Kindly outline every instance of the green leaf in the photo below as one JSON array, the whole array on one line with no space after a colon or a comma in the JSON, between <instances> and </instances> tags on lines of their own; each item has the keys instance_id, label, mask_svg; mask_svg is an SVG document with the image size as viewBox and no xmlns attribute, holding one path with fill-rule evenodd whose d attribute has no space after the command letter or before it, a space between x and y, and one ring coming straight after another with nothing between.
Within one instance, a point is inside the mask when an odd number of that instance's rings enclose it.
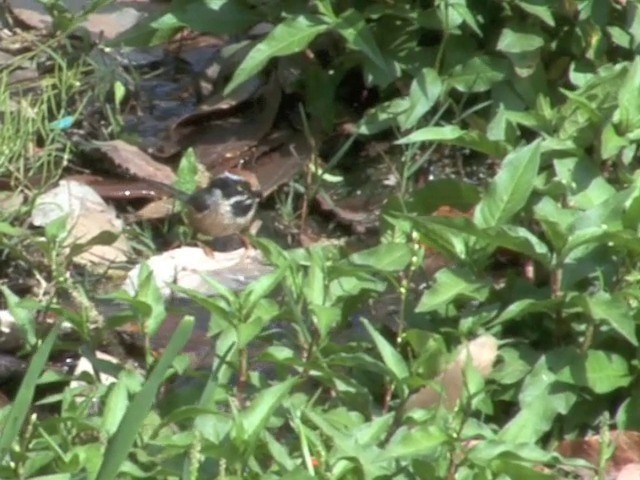
<instances>
[{"instance_id":1,"label":"green leaf","mask_svg":"<svg viewBox=\"0 0 640 480\"><path fill-rule=\"evenodd\" d=\"M474 216L475 223L481 227L490 227L506 223L524 207L533 189L540 163L540 153L541 141L537 140L524 148L519 148L505 158L499 172L491 183L487 193L475 209Z\"/></svg>"},{"instance_id":2,"label":"green leaf","mask_svg":"<svg viewBox=\"0 0 640 480\"><path fill-rule=\"evenodd\" d=\"M37 340L36 329L36 314L40 305L28 299L21 299L5 286L0 286L0 289L4 295L9 311L16 323L24 333L28 346L35 346Z\"/></svg>"},{"instance_id":3,"label":"green leaf","mask_svg":"<svg viewBox=\"0 0 640 480\"><path fill-rule=\"evenodd\" d=\"M126 382L118 381L112 385L106 400L101 421L102 429L109 437L114 434L124 415L129 404Z\"/></svg>"},{"instance_id":4,"label":"green leaf","mask_svg":"<svg viewBox=\"0 0 640 480\"><path fill-rule=\"evenodd\" d=\"M550 267L552 260L552 254L546 245L538 238L525 228L511 225L504 225L493 227L480 231L479 237L493 246L506 248L512 251L524 254L528 257L539 262L546 267Z\"/></svg>"},{"instance_id":5,"label":"green leaf","mask_svg":"<svg viewBox=\"0 0 640 480\"><path fill-rule=\"evenodd\" d=\"M476 238L478 230L469 218L462 217L429 216L431 217L413 217L413 226L420 236L420 241L428 247L446 255L446 256L459 259L465 259L467 255L467 248L472 238Z\"/></svg>"},{"instance_id":6,"label":"green leaf","mask_svg":"<svg viewBox=\"0 0 640 480\"><path fill-rule=\"evenodd\" d=\"M597 394L607 393L621 387L625 387L630 384L632 378L627 360L620 355L614 353L597 350L588 350L585 364L586 376L586 385Z\"/></svg>"},{"instance_id":7,"label":"green leaf","mask_svg":"<svg viewBox=\"0 0 640 480\"><path fill-rule=\"evenodd\" d=\"M601 394L609 392L629 384L631 380L631 376L628 362L620 355L614 353L591 349L584 353L574 348L569 347L553 350L545 355L545 361L550 371L554 373L559 381L582 387L589 387L593 392Z\"/></svg>"},{"instance_id":8,"label":"green leaf","mask_svg":"<svg viewBox=\"0 0 640 480\"><path fill-rule=\"evenodd\" d=\"M517 414L512 418L498 435L499 440L509 443L525 443L529 444L536 441L551 428L556 415L567 413L576 400L577 395L558 381L554 373L547 368L547 360L544 355L536 364L530 374L526 377L519 394L519 400L520 408Z\"/></svg>"},{"instance_id":9,"label":"green leaf","mask_svg":"<svg viewBox=\"0 0 640 480\"><path fill-rule=\"evenodd\" d=\"M151 268L145 263L143 263L139 272L138 285L138 289L136 293L136 300L142 301L147 308L144 321L145 331L148 335L153 336L159 329L166 317L166 312L164 298L161 290L157 285L155 276Z\"/></svg>"},{"instance_id":10,"label":"green leaf","mask_svg":"<svg viewBox=\"0 0 640 480\"><path fill-rule=\"evenodd\" d=\"M473 149L491 156L502 156L506 151L506 145L501 142L491 141L482 133L475 131L468 131L454 125L451 125L442 127L434 126L422 128L395 142L397 145L426 142L438 142L466 147Z\"/></svg>"},{"instance_id":11,"label":"green leaf","mask_svg":"<svg viewBox=\"0 0 640 480\"><path fill-rule=\"evenodd\" d=\"M555 26L555 22L551 12L552 12L548 2L545 0L516 0L516 4L523 10L530 14L535 16L547 24L548 26L553 27Z\"/></svg>"},{"instance_id":12,"label":"green leaf","mask_svg":"<svg viewBox=\"0 0 640 480\"><path fill-rule=\"evenodd\" d=\"M438 426L434 425L421 424L411 428L403 427L397 430L386 445L380 460L389 460L402 458L407 459L429 455L448 441L449 435Z\"/></svg>"},{"instance_id":13,"label":"green leaf","mask_svg":"<svg viewBox=\"0 0 640 480\"><path fill-rule=\"evenodd\" d=\"M619 133L630 133L640 129L640 100L637 93L640 89L640 59L636 57L634 61L631 65L618 94L618 109L614 115L614 121L617 125Z\"/></svg>"},{"instance_id":14,"label":"green leaf","mask_svg":"<svg viewBox=\"0 0 640 480\"><path fill-rule=\"evenodd\" d=\"M503 29L497 43L496 49L503 52L510 53L519 53L532 51L541 48L545 42L540 31L534 28L529 28L521 27L516 29L512 27L508 27Z\"/></svg>"},{"instance_id":15,"label":"green leaf","mask_svg":"<svg viewBox=\"0 0 640 480\"><path fill-rule=\"evenodd\" d=\"M477 280L469 271L461 269L454 269L446 268L441 270L435 275L432 286L424 292L416 308L416 312L425 312L432 311L444 306L453 301L460 298L467 299L484 300L489 292L489 285L485 282Z\"/></svg>"},{"instance_id":16,"label":"green leaf","mask_svg":"<svg viewBox=\"0 0 640 480\"><path fill-rule=\"evenodd\" d=\"M539 222L543 229L546 236L554 247L554 250L558 251L564 248L568 239L570 226L575 219L578 213L576 210L562 208L558 203L554 201L549 197L542 197L534 206L534 218Z\"/></svg>"},{"instance_id":17,"label":"green leaf","mask_svg":"<svg viewBox=\"0 0 640 480\"><path fill-rule=\"evenodd\" d=\"M381 271L390 272L399 271L405 268L410 261L413 254L411 247L406 243L383 243L375 247L355 253L349 256L349 260L356 265L371 267Z\"/></svg>"},{"instance_id":18,"label":"green leaf","mask_svg":"<svg viewBox=\"0 0 640 480\"><path fill-rule=\"evenodd\" d=\"M476 93L489 90L495 84L505 79L509 69L509 65L506 60L483 55L472 57L464 63L456 66L451 70L447 79L447 84L463 92L471 92Z\"/></svg>"},{"instance_id":19,"label":"green leaf","mask_svg":"<svg viewBox=\"0 0 640 480\"><path fill-rule=\"evenodd\" d=\"M509 304L505 310L501 312L499 316L492 322L493 325L497 325L511 320L524 318L528 315L541 312L547 313L551 315L556 312L562 301L558 299L535 299L527 298L517 300Z\"/></svg>"},{"instance_id":20,"label":"green leaf","mask_svg":"<svg viewBox=\"0 0 640 480\"><path fill-rule=\"evenodd\" d=\"M608 293L600 291L593 295L582 294L576 297L574 301L582 307L583 311L595 320L610 326L626 339L634 346L638 346L638 340L636 334L636 326L631 309L623 299L613 297Z\"/></svg>"},{"instance_id":21,"label":"green leaf","mask_svg":"<svg viewBox=\"0 0 640 480\"><path fill-rule=\"evenodd\" d=\"M400 201L403 201L406 206L407 211L413 213L420 215L429 215L433 213L441 207L445 206L453 208L461 212L466 212L470 210L477 204L480 199L480 191L478 187L470 183L455 179L438 179L427 181L423 187L413 192L408 200L404 199L396 200L393 196L385 207L385 211L389 211L395 207L396 212L401 210Z\"/></svg>"},{"instance_id":22,"label":"green leaf","mask_svg":"<svg viewBox=\"0 0 640 480\"><path fill-rule=\"evenodd\" d=\"M330 27L320 17L312 15L302 15L286 19L272 30L267 37L253 48L236 71L223 93L227 94L244 82L262 70L271 58L288 55L304 50L312 40L325 31Z\"/></svg>"},{"instance_id":23,"label":"green leaf","mask_svg":"<svg viewBox=\"0 0 640 480\"><path fill-rule=\"evenodd\" d=\"M433 107L441 94L443 85L441 80L436 71L430 68L424 68L413 80L410 89L408 99L408 109L398 116L398 122L403 131L411 128Z\"/></svg>"},{"instance_id":24,"label":"green leaf","mask_svg":"<svg viewBox=\"0 0 640 480\"><path fill-rule=\"evenodd\" d=\"M182 25L186 26L195 31L214 34L236 34L243 31L264 19L257 13L256 9L251 8L246 2L222 0L206 0L202 1L184 0L173 0L170 12L167 16L171 16ZM172 22L168 22L170 26Z\"/></svg>"},{"instance_id":25,"label":"green leaf","mask_svg":"<svg viewBox=\"0 0 640 480\"><path fill-rule=\"evenodd\" d=\"M395 347L386 340L371 324L367 319L361 318L362 322L372 338L381 356L384 363L394 375L396 381L401 381L409 376L409 370L407 365L404 360Z\"/></svg>"},{"instance_id":26,"label":"green leaf","mask_svg":"<svg viewBox=\"0 0 640 480\"><path fill-rule=\"evenodd\" d=\"M136 438L139 434L140 428L157 396L158 391L175 357L180 354L190 337L194 326L194 319L186 316L179 324L172 336L164 352L158 361L141 390L136 394L122 419L115 433L108 442L96 480L112 480L116 478L123 463L130 453Z\"/></svg>"},{"instance_id":27,"label":"green leaf","mask_svg":"<svg viewBox=\"0 0 640 480\"><path fill-rule=\"evenodd\" d=\"M363 135L372 135L391 127L397 123L398 117L408 110L410 106L409 99L404 97L394 99L387 102L382 102L367 111L358 122L357 131Z\"/></svg>"},{"instance_id":28,"label":"green leaf","mask_svg":"<svg viewBox=\"0 0 640 480\"><path fill-rule=\"evenodd\" d=\"M271 418L274 411L281 406L283 400L297 381L297 377L291 377L283 382L262 390L252 401L250 406L240 414L242 425L242 430L244 433L242 440L248 442L253 446Z\"/></svg>"},{"instance_id":29,"label":"green leaf","mask_svg":"<svg viewBox=\"0 0 640 480\"><path fill-rule=\"evenodd\" d=\"M347 40L347 44L356 51L361 52L373 62L384 75L387 78L378 83L386 84L394 78L394 74L388 60L382 54L363 16L357 10L349 9L343 13L333 25L334 29Z\"/></svg>"},{"instance_id":30,"label":"green leaf","mask_svg":"<svg viewBox=\"0 0 640 480\"><path fill-rule=\"evenodd\" d=\"M251 283L241 295L240 298L240 302L246 312L252 312L261 300L266 298L278 285L280 285L286 273L286 268L281 267L276 270L260 277L260 278Z\"/></svg>"},{"instance_id":31,"label":"green leaf","mask_svg":"<svg viewBox=\"0 0 640 480\"><path fill-rule=\"evenodd\" d=\"M2 421L2 426L0 436L0 457L4 460L12 447L19 436L25 420L31 408L38 379L44 369L63 322L56 322L51 329L31 360L7 416Z\"/></svg>"}]
</instances>

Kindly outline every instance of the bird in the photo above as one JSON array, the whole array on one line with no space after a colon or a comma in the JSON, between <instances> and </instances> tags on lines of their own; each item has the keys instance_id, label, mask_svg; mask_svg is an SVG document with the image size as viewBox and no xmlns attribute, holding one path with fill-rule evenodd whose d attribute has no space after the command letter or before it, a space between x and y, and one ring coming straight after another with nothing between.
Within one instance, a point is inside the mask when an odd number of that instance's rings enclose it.
<instances>
[{"instance_id":1,"label":"bird","mask_svg":"<svg viewBox=\"0 0 640 480\"><path fill-rule=\"evenodd\" d=\"M227 171L215 177L204 187L196 190L192 193L188 193L171 185L155 181L147 180L147 182L163 190L184 204L187 208L187 220L194 231L202 235L213 238L224 237L241 233L249 228L257 210L258 204L262 196L259 186L254 176L253 182L240 175Z\"/></svg>"}]
</instances>

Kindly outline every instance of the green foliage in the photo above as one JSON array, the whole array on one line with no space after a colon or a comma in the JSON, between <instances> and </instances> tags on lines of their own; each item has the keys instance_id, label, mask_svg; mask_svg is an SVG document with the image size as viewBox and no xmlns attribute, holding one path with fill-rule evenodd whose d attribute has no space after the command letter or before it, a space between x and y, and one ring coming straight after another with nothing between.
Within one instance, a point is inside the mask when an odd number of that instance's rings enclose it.
<instances>
[{"instance_id":1,"label":"green foliage","mask_svg":"<svg viewBox=\"0 0 640 480\"><path fill-rule=\"evenodd\" d=\"M364 137L392 128L407 154L398 161L403 187L384 207L382 243L351 255L331 245L284 252L267 240L256 240L275 270L239 293L215 284L215 298L180 291L212 314L205 336L211 340L212 365L199 375L180 377L153 406L160 381L187 370L176 356L191 327L188 319L180 325L164 355L156 363L149 351L147 359L154 368L148 376L111 364L119 383L107 387L94 379L40 399L41 405L59 404L59 416L40 423L26 419L36 383L51 351L52 336L41 343L32 323L36 308L4 289L5 298L36 352L18 395L21 402L1 411L2 479L54 474L93 478L408 478L552 478L535 467L568 464L550 448L558 440L607 429L610 412L617 428L640 428L638 378L640 179L636 171L640 123L639 16L634 2L586 1L330 1L174 0L170 12L149 22L146 37L161 40L183 26L212 33L237 34L264 20L275 26L263 39L249 41L246 55L226 87L227 92L294 55L304 65L295 85L305 97L308 116L329 131L337 118L340 84L354 68L381 100L366 111L355 128ZM488 331L501 340L497 366L486 379L465 364L462 398L455 409L433 408L403 409L413 393L426 386L443 387L439 374L460 342ZM471 150L473 158L498 160L497 174L483 188L452 179L429 180L413 190L411 180L435 145ZM125 299L150 334L158 330L165 316L156 285L148 274L137 297ZM435 257L446 260L444 267L428 279L422 277L423 261ZM439 207L451 207L470 215L438 215ZM376 310L391 294L393 309ZM187 156L180 179L192 176ZM51 243L58 237L54 224L46 233ZM506 255L506 273L495 264Z\"/></svg>"}]
</instances>

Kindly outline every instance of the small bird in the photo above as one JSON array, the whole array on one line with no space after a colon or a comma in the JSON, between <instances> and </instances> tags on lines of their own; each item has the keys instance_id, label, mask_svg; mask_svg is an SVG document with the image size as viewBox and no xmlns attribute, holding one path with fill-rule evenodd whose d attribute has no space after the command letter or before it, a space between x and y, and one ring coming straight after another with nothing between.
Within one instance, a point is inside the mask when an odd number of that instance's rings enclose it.
<instances>
[{"instance_id":1,"label":"small bird","mask_svg":"<svg viewBox=\"0 0 640 480\"><path fill-rule=\"evenodd\" d=\"M187 206L187 219L194 230L203 235L214 238L222 237L243 232L250 226L256 212L258 203L262 196L257 181L251 182L242 176L230 172L226 172L210 180L208 185L190 194L167 184L161 182L149 181L149 183L162 189Z\"/></svg>"}]
</instances>

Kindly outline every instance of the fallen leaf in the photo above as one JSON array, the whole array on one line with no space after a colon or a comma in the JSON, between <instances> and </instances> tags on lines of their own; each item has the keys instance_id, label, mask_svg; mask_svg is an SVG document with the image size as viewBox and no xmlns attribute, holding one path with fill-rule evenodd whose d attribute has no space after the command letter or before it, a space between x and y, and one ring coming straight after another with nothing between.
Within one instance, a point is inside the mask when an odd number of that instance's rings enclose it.
<instances>
[{"instance_id":1,"label":"fallen leaf","mask_svg":"<svg viewBox=\"0 0 640 480\"><path fill-rule=\"evenodd\" d=\"M79 244L90 242L83 251L73 255L74 262L90 265L97 264L106 264L126 261L130 252L130 246L122 234L123 222L117 217L113 208L107 205L97 193L90 187L79 182L62 180L56 187L42 194L36 199L30 222L37 226L44 226L63 215L68 214L67 228L68 232L65 242L65 246L70 253ZM107 236L112 235L112 241L102 244L102 240L95 244L91 244L92 240Z\"/></svg>"},{"instance_id":2,"label":"fallen leaf","mask_svg":"<svg viewBox=\"0 0 640 480\"><path fill-rule=\"evenodd\" d=\"M498 340L490 334L485 334L461 346L456 358L433 382L433 386L426 386L410 396L403 409L405 413L417 408L432 408L440 405L449 410L453 410L462 397L464 386L464 370L468 361L485 379L490 374L498 352Z\"/></svg>"},{"instance_id":3,"label":"fallen leaf","mask_svg":"<svg viewBox=\"0 0 640 480\"><path fill-rule=\"evenodd\" d=\"M624 472L624 478L637 480L640 476L630 476L634 472L638 472L637 465L640 464L640 433L632 431L624 431L614 430L610 432L610 440L615 447L613 455L609 460L606 470L607 478L621 478L620 475ZM600 457L600 449L601 439L600 435L593 435L582 439L564 440L556 447L556 451L563 456L583 459L595 466L599 465ZM630 468L625 471L628 466Z\"/></svg>"},{"instance_id":4,"label":"fallen leaf","mask_svg":"<svg viewBox=\"0 0 640 480\"><path fill-rule=\"evenodd\" d=\"M281 97L281 90L274 77L264 86L259 95L260 100L249 106L242 108L235 116L230 116L195 127L185 127L179 123L172 132L172 136L181 149L193 147L195 153L200 163L215 174L220 170L225 170L240 165L245 161L255 157L255 152L251 152L269 132L272 127L279 109Z\"/></svg>"},{"instance_id":5,"label":"fallen leaf","mask_svg":"<svg viewBox=\"0 0 640 480\"><path fill-rule=\"evenodd\" d=\"M136 177L171 184L176 180L176 176L171 168L154 160L148 155L136 147L120 140L102 142L93 142L93 144L111 160L118 169Z\"/></svg>"},{"instance_id":6,"label":"fallen leaf","mask_svg":"<svg viewBox=\"0 0 640 480\"><path fill-rule=\"evenodd\" d=\"M202 248L192 247L181 247L152 257L146 260L164 297L169 299L172 295L183 296L179 293L173 292L171 285L176 285L209 295L214 294L215 290L206 280L207 275L232 289L240 289L273 269L265 264L261 254L256 250L247 250L243 248L229 252L205 252ZM141 266L137 265L129 272L123 288L133 295L137 291L138 279Z\"/></svg>"}]
</instances>

